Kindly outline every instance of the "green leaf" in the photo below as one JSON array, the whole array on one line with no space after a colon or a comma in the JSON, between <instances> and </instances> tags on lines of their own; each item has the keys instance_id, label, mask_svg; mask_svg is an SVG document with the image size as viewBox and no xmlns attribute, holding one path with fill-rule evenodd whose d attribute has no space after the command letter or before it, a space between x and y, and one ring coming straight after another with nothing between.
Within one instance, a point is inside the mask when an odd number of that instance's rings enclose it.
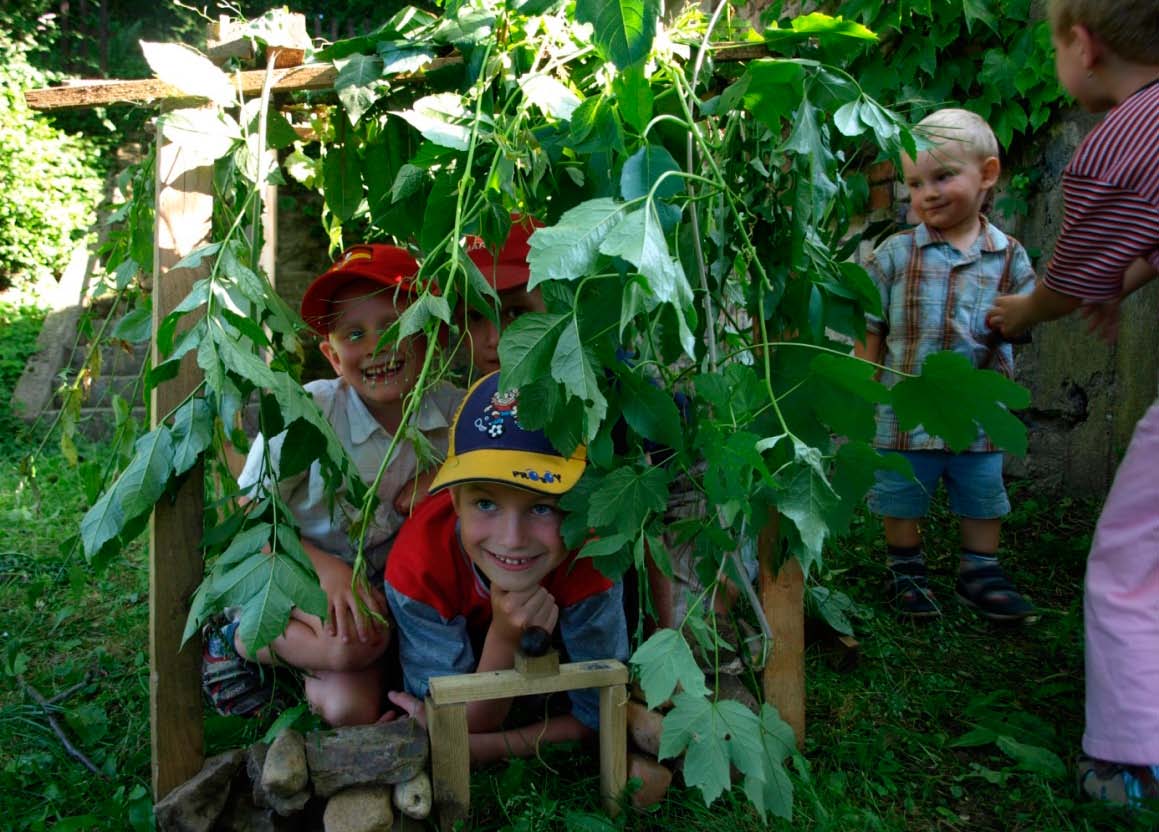
<instances>
[{"instance_id":1,"label":"green leaf","mask_svg":"<svg viewBox=\"0 0 1159 832\"><path fill-rule=\"evenodd\" d=\"M357 124L363 114L373 106L382 94L380 81L384 68L382 59L372 56L356 54L348 58L335 60L334 64L339 71L334 83L334 88L348 115L351 124Z\"/></svg>"},{"instance_id":2,"label":"green leaf","mask_svg":"<svg viewBox=\"0 0 1159 832\"><path fill-rule=\"evenodd\" d=\"M692 291L680 263L669 252L668 245L654 205L646 205L640 209L626 214L621 221L609 230L599 249L604 254L621 257L636 267L637 271L646 278L649 291L658 302L671 304L677 319L681 345L687 355L694 358L696 345L695 338L685 318L685 312L691 308L693 300Z\"/></svg>"},{"instance_id":3,"label":"green leaf","mask_svg":"<svg viewBox=\"0 0 1159 832\"><path fill-rule=\"evenodd\" d=\"M190 154L193 163L189 166L207 163L226 156L242 138L237 125L221 111L206 109L178 109L163 114L159 119L158 128L164 137Z\"/></svg>"},{"instance_id":4,"label":"green leaf","mask_svg":"<svg viewBox=\"0 0 1159 832\"><path fill-rule=\"evenodd\" d=\"M663 176L668 173L680 174L682 170L670 154L664 147L656 145L646 145L625 161L621 174L621 192L626 201L647 196L654 185L660 181L654 196L659 199L666 199L685 192L683 179L678 175Z\"/></svg>"},{"instance_id":5,"label":"green leaf","mask_svg":"<svg viewBox=\"0 0 1159 832\"><path fill-rule=\"evenodd\" d=\"M577 0L575 11L575 20L592 24L594 28L593 39L601 55L622 70L644 59L648 55L651 48L659 15L659 0Z\"/></svg>"},{"instance_id":6,"label":"green leaf","mask_svg":"<svg viewBox=\"0 0 1159 832\"><path fill-rule=\"evenodd\" d=\"M654 99L650 83L645 76L643 64L639 63L620 71L613 79L612 87L616 97L616 105L623 120L637 131L643 133L652 118Z\"/></svg>"},{"instance_id":7,"label":"green leaf","mask_svg":"<svg viewBox=\"0 0 1159 832\"><path fill-rule=\"evenodd\" d=\"M578 557L599 558L604 558L619 554L626 546L632 542L630 536L623 534L612 534L607 536L596 538L587 542L579 552Z\"/></svg>"},{"instance_id":8,"label":"green leaf","mask_svg":"<svg viewBox=\"0 0 1159 832\"><path fill-rule=\"evenodd\" d=\"M619 221L625 210L623 205L608 198L599 198L582 203L563 214L554 226L537 229L529 239L530 252L526 258L531 272L526 290L531 291L541 282L551 280L571 281L591 273L598 259L600 247L612 227Z\"/></svg>"},{"instance_id":9,"label":"green leaf","mask_svg":"<svg viewBox=\"0 0 1159 832\"><path fill-rule=\"evenodd\" d=\"M107 543L116 539L125 524L125 517L114 487L109 487L85 514L80 523L80 534L86 559L90 561L101 552Z\"/></svg>"},{"instance_id":10,"label":"green leaf","mask_svg":"<svg viewBox=\"0 0 1159 832\"><path fill-rule=\"evenodd\" d=\"M993 370L976 370L966 357L950 351L931 354L924 363L919 376L902 380L892 389L893 405L901 429L908 430L920 425L930 434L942 437L950 448L959 451L968 447L977 437L980 423L995 444L1019 456L1026 451L1026 428L1006 408L1026 408L1029 404L1029 391Z\"/></svg>"},{"instance_id":11,"label":"green leaf","mask_svg":"<svg viewBox=\"0 0 1159 832\"><path fill-rule=\"evenodd\" d=\"M411 109L391 112L407 121L428 140L438 145L464 151L469 148L473 113L466 108L461 95L453 92L445 92L422 97L414 102ZM485 113L481 113L481 130L492 122Z\"/></svg>"},{"instance_id":12,"label":"green leaf","mask_svg":"<svg viewBox=\"0 0 1159 832\"><path fill-rule=\"evenodd\" d=\"M763 818L768 813L788 820L792 820L793 792L792 782L784 768L784 760L793 755L795 748L794 734L790 726L782 720L774 707L763 703L759 716L763 762L760 773L745 773L744 791Z\"/></svg>"},{"instance_id":13,"label":"green leaf","mask_svg":"<svg viewBox=\"0 0 1159 832\"><path fill-rule=\"evenodd\" d=\"M152 331L152 309L151 296L147 296L134 308L127 313L118 321L112 332L112 337L133 343L145 343L149 341Z\"/></svg>"},{"instance_id":14,"label":"green leaf","mask_svg":"<svg viewBox=\"0 0 1159 832\"><path fill-rule=\"evenodd\" d=\"M140 45L146 61L157 77L191 97L206 98L222 106L229 106L236 103L236 94L228 76L208 59L187 46L181 44L140 41Z\"/></svg>"},{"instance_id":15,"label":"green leaf","mask_svg":"<svg viewBox=\"0 0 1159 832\"><path fill-rule=\"evenodd\" d=\"M540 73L520 76L518 83L527 101L551 118L566 121L570 120L574 111L581 105L581 99L566 85L552 76Z\"/></svg>"},{"instance_id":16,"label":"green leaf","mask_svg":"<svg viewBox=\"0 0 1159 832\"><path fill-rule=\"evenodd\" d=\"M1048 749L1035 745L1020 742L1008 736L1000 735L995 741L997 747L1018 763L1018 768L1058 780L1065 779L1068 769L1058 755Z\"/></svg>"},{"instance_id":17,"label":"green leaf","mask_svg":"<svg viewBox=\"0 0 1159 832\"><path fill-rule=\"evenodd\" d=\"M625 390L622 399L623 414L630 427L642 436L666 447L678 450L683 447L683 436L680 413L670 393L652 384L646 379L639 378L634 372L619 376Z\"/></svg>"},{"instance_id":18,"label":"green leaf","mask_svg":"<svg viewBox=\"0 0 1159 832\"><path fill-rule=\"evenodd\" d=\"M408 305L398 319L399 328L397 337L398 341L422 331L427 323L432 320L437 320L449 325L451 321L451 310L446 298L427 292Z\"/></svg>"},{"instance_id":19,"label":"green leaf","mask_svg":"<svg viewBox=\"0 0 1159 832\"><path fill-rule=\"evenodd\" d=\"M637 649L630 659L630 664L636 669L648 708L653 710L672 697L677 685L681 686L686 695L703 697L708 695L709 691L705 683L703 672L697 664L692 652L684 638L678 631L670 629L660 629Z\"/></svg>"},{"instance_id":20,"label":"green leaf","mask_svg":"<svg viewBox=\"0 0 1159 832\"><path fill-rule=\"evenodd\" d=\"M543 377L550 375L552 362L561 334L571 319L570 315L544 313L533 313L520 316L502 334L499 345L501 372L500 384L505 389L520 388Z\"/></svg>"},{"instance_id":21,"label":"green leaf","mask_svg":"<svg viewBox=\"0 0 1159 832\"><path fill-rule=\"evenodd\" d=\"M815 40L824 45L834 44L848 46L848 41L877 41L877 35L865 26L855 21L832 16L818 12L796 16L791 20L789 28L780 28L776 22L764 31L763 36L766 43L778 47L807 40Z\"/></svg>"},{"instance_id":22,"label":"green leaf","mask_svg":"<svg viewBox=\"0 0 1159 832\"><path fill-rule=\"evenodd\" d=\"M551 376L562 384L568 392L582 401L587 419L585 434L588 442L594 438L607 412L607 400L599 387L597 369L600 365L591 348L584 345L577 321L569 318L559 335L550 365Z\"/></svg>"},{"instance_id":23,"label":"green leaf","mask_svg":"<svg viewBox=\"0 0 1159 832\"><path fill-rule=\"evenodd\" d=\"M669 475L666 469L659 467L638 468L622 467L612 471L590 497L588 515L589 524L599 528L611 528L623 533L632 534L641 527L649 512L663 512L667 504Z\"/></svg>"},{"instance_id":24,"label":"green leaf","mask_svg":"<svg viewBox=\"0 0 1159 832\"><path fill-rule=\"evenodd\" d=\"M358 157L353 144L343 143L330 146L323 160L324 193L327 206L340 222L346 222L354 216L362 200L362 184Z\"/></svg>"},{"instance_id":25,"label":"green leaf","mask_svg":"<svg viewBox=\"0 0 1159 832\"><path fill-rule=\"evenodd\" d=\"M324 617L327 609L326 595L318 583L317 576L307 572L297 560L283 554L257 553L215 578L212 589L221 606L242 606L241 621L238 631L242 641L250 651L260 650L283 633L293 607L298 606L305 611Z\"/></svg>"},{"instance_id":26,"label":"green leaf","mask_svg":"<svg viewBox=\"0 0 1159 832\"><path fill-rule=\"evenodd\" d=\"M968 31L972 33L974 22L982 22L996 33L1000 33L997 21L986 0L963 0L962 7Z\"/></svg>"},{"instance_id":27,"label":"green leaf","mask_svg":"<svg viewBox=\"0 0 1159 832\"><path fill-rule=\"evenodd\" d=\"M712 701L684 691L673 698L674 708L664 717L659 758L664 759L684 753L683 776L686 784L700 789L707 806L730 787L730 769L734 764L740 771L763 777L761 734L757 716L740 703L730 700Z\"/></svg>"},{"instance_id":28,"label":"green leaf","mask_svg":"<svg viewBox=\"0 0 1159 832\"><path fill-rule=\"evenodd\" d=\"M754 117L761 121L777 135L781 134L783 123L798 107L803 96L804 73L800 64L794 61L774 59L751 61L746 70L747 83L744 87L744 103Z\"/></svg>"},{"instance_id":29,"label":"green leaf","mask_svg":"<svg viewBox=\"0 0 1159 832\"><path fill-rule=\"evenodd\" d=\"M821 562L823 541L829 532L826 516L839 499L827 481L808 465L794 463L792 475L785 484L785 488L777 493L776 504L781 513L793 522L799 533L805 548L801 561L802 568L807 572L812 564Z\"/></svg>"},{"instance_id":30,"label":"green leaf","mask_svg":"<svg viewBox=\"0 0 1159 832\"><path fill-rule=\"evenodd\" d=\"M176 475L181 475L191 468L203 452L212 444L213 434L213 415L204 398L190 398L176 411L171 431L173 446L173 470Z\"/></svg>"}]
</instances>

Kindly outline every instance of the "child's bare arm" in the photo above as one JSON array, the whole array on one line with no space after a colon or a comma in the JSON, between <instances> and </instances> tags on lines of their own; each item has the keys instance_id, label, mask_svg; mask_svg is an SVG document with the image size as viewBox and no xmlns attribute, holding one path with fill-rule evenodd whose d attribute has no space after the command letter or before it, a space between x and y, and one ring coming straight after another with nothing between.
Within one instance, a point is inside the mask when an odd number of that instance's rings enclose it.
<instances>
[{"instance_id":1,"label":"child's bare arm","mask_svg":"<svg viewBox=\"0 0 1159 832\"><path fill-rule=\"evenodd\" d=\"M509 592L491 586L492 618L479 659L476 672L513 668L515 652L524 629L534 626L542 628L550 633L554 630L559 618L559 609L553 596L541 586L527 591ZM511 698L470 703L467 708L469 725L473 731L492 731L500 725L510 709Z\"/></svg>"},{"instance_id":2,"label":"child's bare arm","mask_svg":"<svg viewBox=\"0 0 1159 832\"><path fill-rule=\"evenodd\" d=\"M867 331L864 342L860 341L854 341L854 354L857 358L875 363L880 363L883 342L883 338L881 334Z\"/></svg>"},{"instance_id":3,"label":"child's bare arm","mask_svg":"<svg viewBox=\"0 0 1159 832\"><path fill-rule=\"evenodd\" d=\"M1082 302L1079 298L1060 293L1039 282L1031 293L1022 295L1006 295L997 297L987 316L987 323L993 329L1000 331L1005 338L1010 339L1023 334L1036 324L1061 318L1077 309Z\"/></svg>"}]
</instances>

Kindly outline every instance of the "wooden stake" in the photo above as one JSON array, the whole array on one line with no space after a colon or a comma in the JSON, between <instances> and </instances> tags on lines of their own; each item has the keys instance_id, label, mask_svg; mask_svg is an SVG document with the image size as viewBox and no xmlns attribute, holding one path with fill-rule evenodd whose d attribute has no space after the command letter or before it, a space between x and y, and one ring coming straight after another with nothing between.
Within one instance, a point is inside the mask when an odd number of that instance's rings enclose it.
<instances>
[{"instance_id":1,"label":"wooden stake","mask_svg":"<svg viewBox=\"0 0 1159 832\"><path fill-rule=\"evenodd\" d=\"M615 817L620 811L619 799L627 782L627 689L625 685L615 685L599 689L599 727L600 789L605 809L610 816Z\"/></svg>"},{"instance_id":2,"label":"wooden stake","mask_svg":"<svg viewBox=\"0 0 1159 832\"><path fill-rule=\"evenodd\" d=\"M199 547L203 520L203 472L200 464L189 471L173 500L162 500L155 506L150 525L150 620L152 785L157 800L201 770L203 759L202 704L200 683L201 641L196 637L179 650L192 596L203 577L203 563ZM212 216L213 166L190 164L188 154L159 135L156 162L156 207L153 288L153 332L157 332L162 320L186 297L196 279L203 277L208 270L171 269L180 259L209 240ZM151 419L153 428L197 386L202 376L192 352L182 362L176 378L152 390ZM153 364L160 362L154 341Z\"/></svg>"},{"instance_id":3,"label":"wooden stake","mask_svg":"<svg viewBox=\"0 0 1159 832\"><path fill-rule=\"evenodd\" d=\"M426 710L431 754L433 802L437 809L439 828L445 831L452 829L457 821L467 819L470 801L470 758L466 703L437 706L429 696L426 701Z\"/></svg>"},{"instance_id":4,"label":"wooden stake","mask_svg":"<svg viewBox=\"0 0 1159 832\"><path fill-rule=\"evenodd\" d=\"M780 560L779 515L774 515L759 536L758 545L761 602L774 636L771 654L763 670L762 683L765 700L776 707L780 715L794 731L798 748L803 748L805 732L804 616L803 573L797 558L788 558L774 574L775 564Z\"/></svg>"}]
</instances>

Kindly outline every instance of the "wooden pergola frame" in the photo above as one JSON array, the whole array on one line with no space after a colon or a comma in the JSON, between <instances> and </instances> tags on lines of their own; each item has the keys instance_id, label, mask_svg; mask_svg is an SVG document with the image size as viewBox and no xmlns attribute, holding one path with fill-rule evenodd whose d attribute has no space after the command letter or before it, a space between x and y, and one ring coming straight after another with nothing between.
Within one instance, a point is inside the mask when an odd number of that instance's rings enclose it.
<instances>
[{"instance_id":1,"label":"wooden pergola frame","mask_svg":"<svg viewBox=\"0 0 1159 832\"><path fill-rule=\"evenodd\" d=\"M149 528L150 709L153 793L157 800L198 772L204 761L200 639L194 638L181 650L181 639L194 592L203 578L204 566L200 545L203 517L203 470L199 465L188 473L172 502L161 501L154 509ZM213 166L190 164L186 153L157 133L153 294L153 332L187 295L195 281L207 275L209 267L174 269L179 260L211 240ZM760 600L776 642L762 674L763 694L793 729L800 747L805 736L805 709L803 575L798 561L791 557L775 573L771 565L780 559L777 525L775 516L758 538ZM26 100L33 109L46 110L135 102L155 103L164 109L191 100L177 88L155 79L119 81L88 81L26 92ZM337 74L330 64L319 64L272 70L271 88L274 93L332 90ZM202 377L192 353L184 357L176 378L152 390L152 421L169 412L196 389ZM252 70L231 76L241 94L260 94L268 71ZM717 61L740 61L768 55L762 46L741 46L717 52ZM274 283L273 214L268 211L263 220L267 227L263 261ZM266 199L267 206L276 206L276 199ZM438 60L444 63L459 60L452 57ZM154 340L153 361L159 361Z\"/></svg>"}]
</instances>

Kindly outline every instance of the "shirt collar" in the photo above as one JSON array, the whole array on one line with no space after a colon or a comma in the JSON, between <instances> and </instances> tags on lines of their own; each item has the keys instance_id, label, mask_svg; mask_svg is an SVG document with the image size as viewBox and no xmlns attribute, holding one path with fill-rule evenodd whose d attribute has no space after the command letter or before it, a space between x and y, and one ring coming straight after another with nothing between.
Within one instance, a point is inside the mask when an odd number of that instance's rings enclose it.
<instances>
[{"instance_id":1,"label":"shirt collar","mask_svg":"<svg viewBox=\"0 0 1159 832\"><path fill-rule=\"evenodd\" d=\"M390 435L369 410L356 391L344 384L346 395L346 413L350 431L350 439L355 445L364 443L379 430L389 439ZM424 395L419 404L418 413L412 417L412 423L419 431L424 432L446 428L449 424L445 416L431 396Z\"/></svg>"},{"instance_id":2,"label":"shirt collar","mask_svg":"<svg viewBox=\"0 0 1159 832\"><path fill-rule=\"evenodd\" d=\"M990 223L985 215L979 215L981 225L980 232L971 249L978 248L983 252L994 252L1006 250L1008 244L1008 239L1004 233ZM914 228L914 242L920 248L945 241L944 235L937 230L928 228L924 222Z\"/></svg>"}]
</instances>

